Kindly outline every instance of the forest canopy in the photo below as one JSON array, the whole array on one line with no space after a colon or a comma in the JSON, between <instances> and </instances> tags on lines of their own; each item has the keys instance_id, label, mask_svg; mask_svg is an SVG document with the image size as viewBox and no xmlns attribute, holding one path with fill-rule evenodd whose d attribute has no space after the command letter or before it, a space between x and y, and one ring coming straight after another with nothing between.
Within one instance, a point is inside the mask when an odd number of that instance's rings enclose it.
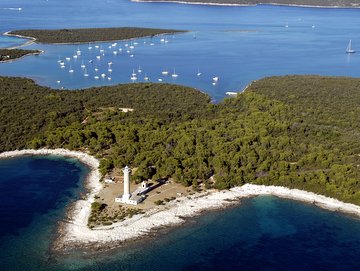
<instances>
[{"instance_id":1,"label":"forest canopy","mask_svg":"<svg viewBox=\"0 0 360 271\"><path fill-rule=\"evenodd\" d=\"M173 34L185 32L181 30L161 29L146 28L126 27L120 27L116 28L84 28L74 29L42 30L18 30L10 31L7 35L17 35L34 38L37 42L42 43L81 43L85 42L106 41L127 40L125 39L139 38L149 36L153 36L163 34Z\"/></svg>"},{"instance_id":2,"label":"forest canopy","mask_svg":"<svg viewBox=\"0 0 360 271\"><path fill-rule=\"evenodd\" d=\"M42 52L38 50L33 50L15 49L0 49L0 62L5 61L13 60L31 54L38 54Z\"/></svg>"},{"instance_id":3,"label":"forest canopy","mask_svg":"<svg viewBox=\"0 0 360 271\"><path fill-rule=\"evenodd\" d=\"M207 187L225 189L246 183L277 185L308 190L360 205L360 143L358 139L360 132L360 79L312 76L285 76L266 78L252 83L245 92L216 104L211 104L209 96L191 88L166 84L129 84L72 91L51 89L39 86L29 79L0 77L0 151L13 150L19 148L61 147L70 149L85 150L101 159L100 172L126 165L137 167L136 179L170 177L184 185L196 187L202 182ZM123 108L135 109L125 113Z\"/></svg>"}]
</instances>

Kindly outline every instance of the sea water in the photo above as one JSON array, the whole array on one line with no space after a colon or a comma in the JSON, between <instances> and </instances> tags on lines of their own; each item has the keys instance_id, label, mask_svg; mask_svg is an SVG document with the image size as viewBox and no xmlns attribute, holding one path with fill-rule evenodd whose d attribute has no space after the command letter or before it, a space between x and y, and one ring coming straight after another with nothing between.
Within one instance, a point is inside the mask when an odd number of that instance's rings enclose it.
<instances>
[{"instance_id":1,"label":"sea water","mask_svg":"<svg viewBox=\"0 0 360 271\"><path fill-rule=\"evenodd\" d=\"M26 157L0 160L0 270L24 270L28 263L33 268L40 265L47 260L46 252L48 251L58 223L65 215L66 207L79 197L81 192L85 191L83 188L83 182L85 177L89 170L75 159L57 157L55 156L40 156L32 157L28 156Z\"/></svg>"},{"instance_id":2,"label":"sea water","mask_svg":"<svg viewBox=\"0 0 360 271\"><path fill-rule=\"evenodd\" d=\"M208 212L201 216L188 219L186 223L173 229L160 231L156 235L108 252L93 254L78 252L65 256L56 254L49 249L56 233L57 221L64 217L65 206L77 199L82 188L81 183L88 170L75 160L50 157L27 157L0 161L1 215L0 258L0 270L106 270L265 270L360 270L360 220L344 214L327 211L311 205L289 200L285 200L270 196L265 196L241 200L239 205L222 210Z\"/></svg>"},{"instance_id":3,"label":"sea water","mask_svg":"<svg viewBox=\"0 0 360 271\"><path fill-rule=\"evenodd\" d=\"M147 76L151 82L164 82L191 86L206 92L219 102L227 91L241 91L252 81L266 76L292 74L315 74L360 77L360 71L357 67L360 63L358 54L346 54L345 49L351 38L355 49L360 48L360 33L357 26L360 25L360 9L344 9L281 7L262 5L254 7L232 7L183 5L168 3L134 3L126 0L118 1L88 1L80 0L65 4L61 1L4 1L1 6L22 6L22 11L0 9L1 26L0 31L34 28L57 28L140 26L189 30L189 33L166 36L167 43L161 42L164 37L147 38L129 42L119 42L115 47L111 47L111 43L99 43L99 48L88 49L88 44L76 45L52 45L36 44L24 48L44 50L44 54L24 58L19 61L0 64L0 75L23 76L35 79L39 84L56 88L73 89L132 82L131 75L134 70L137 79L133 82L144 82ZM6 45L6 38L0 38L0 46ZM65 67L61 68L58 61L65 61ZM73 58L79 48L81 54L77 58ZM129 49L125 44L134 45L134 49ZM168 76L161 75L164 70L169 72ZM113 63L109 72L108 62ZM213 77L218 77L219 81L214 81ZM15 44L12 39L8 45ZM179 76L172 77L173 72ZM86 65L86 71L81 65ZM64 60L69 57L69 61Z\"/></svg>"}]
</instances>

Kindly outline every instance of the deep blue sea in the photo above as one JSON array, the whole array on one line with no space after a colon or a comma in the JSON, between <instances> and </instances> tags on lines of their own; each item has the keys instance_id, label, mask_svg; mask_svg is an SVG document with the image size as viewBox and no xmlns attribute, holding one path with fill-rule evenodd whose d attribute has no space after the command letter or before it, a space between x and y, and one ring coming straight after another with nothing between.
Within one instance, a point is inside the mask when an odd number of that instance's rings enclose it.
<instances>
[{"instance_id":1,"label":"deep blue sea","mask_svg":"<svg viewBox=\"0 0 360 271\"><path fill-rule=\"evenodd\" d=\"M137 76L136 82L144 81L145 74L152 82L167 82L193 86L208 93L217 101L221 100L227 91L241 90L253 80L272 75L295 74L316 74L360 77L360 54L347 55L344 50L351 38L355 50L360 50L360 9L331 9L288 7L262 5L255 7L230 7L183 5L167 3L133 3L126 0L78 0L74 1L52 0L1 0L0 5L0 32L18 29L26 29L136 26L191 30L189 33L172 36L139 39L133 41L75 45L53 45L35 44L25 47L45 50L40 56L30 56L14 62L0 64L0 75L32 77L40 84L56 88L72 89L129 82L133 70ZM225 210L211 212L190 220L184 226L160 233L156 238L146 239L127 247L96 255L75 254L61 258L49 251L58 221L62 219L67 205L77 199L84 190L82 181L89 170L76 160L51 157L25 157L0 161L0 271L17 270L244 270L360 270L360 220L343 214L330 212L302 203L270 197L260 197L243 200L239 206ZM10 47L25 43L22 39L0 36L0 47ZM164 76L160 73L168 69L170 76ZM220 78L216 85L211 78L216 76ZM66 68L61 68L58 61L64 61ZM179 76L174 79L171 75L174 71Z\"/></svg>"}]
</instances>

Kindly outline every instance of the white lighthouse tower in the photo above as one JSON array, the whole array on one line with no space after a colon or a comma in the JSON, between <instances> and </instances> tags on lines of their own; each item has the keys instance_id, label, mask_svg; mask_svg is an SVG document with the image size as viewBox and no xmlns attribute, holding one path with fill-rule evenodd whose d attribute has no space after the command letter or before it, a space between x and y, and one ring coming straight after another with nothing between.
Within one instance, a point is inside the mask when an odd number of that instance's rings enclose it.
<instances>
[{"instance_id":1,"label":"white lighthouse tower","mask_svg":"<svg viewBox=\"0 0 360 271\"><path fill-rule=\"evenodd\" d=\"M126 201L130 199L131 198L130 187L130 177L131 169L127 166L123 169L124 177L124 192L122 197L123 201Z\"/></svg>"},{"instance_id":2,"label":"white lighthouse tower","mask_svg":"<svg viewBox=\"0 0 360 271\"><path fill-rule=\"evenodd\" d=\"M142 195L140 195L140 193L143 189L141 190L139 187L137 190L136 189L132 195L130 192L130 177L131 171L130 167L126 166L123 170L124 176L124 190L123 195L119 197L115 197L115 202L117 202L125 204L137 205L138 204L144 200L144 196Z\"/></svg>"}]
</instances>

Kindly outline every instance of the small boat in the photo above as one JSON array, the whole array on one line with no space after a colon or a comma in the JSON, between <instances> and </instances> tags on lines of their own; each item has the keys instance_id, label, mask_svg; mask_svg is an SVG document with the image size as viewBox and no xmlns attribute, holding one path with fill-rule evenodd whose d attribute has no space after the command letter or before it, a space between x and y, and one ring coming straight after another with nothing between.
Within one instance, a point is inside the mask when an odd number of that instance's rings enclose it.
<instances>
[{"instance_id":1,"label":"small boat","mask_svg":"<svg viewBox=\"0 0 360 271\"><path fill-rule=\"evenodd\" d=\"M113 71L110 67L108 70L109 74L110 73Z\"/></svg>"},{"instance_id":2,"label":"small boat","mask_svg":"<svg viewBox=\"0 0 360 271\"><path fill-rule=\"evenodd\" d=\"M98 80L99 78L99 76L94 76L94 79Z\"/></svg>"},{"instance_id":3,"label":"small boat","mask_svg":"<svg viewBox=\"0 0 360 271\"><path fill-rule=\"evenodd\" d=\"M174 78L177 78L178 76L178 74L176 74L175 69L175 67L172 75L170 75Z\"/></svg>"},{"instance_id":4,"label":"small boat","mask_svg":"<svg viewBox=\"0 0 360 271\"><path fill-rule=\"evenodd\" d=\"M118 52L117 51L113 51L113 54L116 55L117 55Z\"/></svg>"},{"instance_id":5,"label":"small boat","mask_svg":"<svg viewBox=\"0 0 360 271\"><path fill-rule=\"evenodd\" d=\"M101 56L96 56L96 59L100 60L101 58Z\"/></svg>"},{"instance_id":6,"label":"small boat","mask_svg":"<svg viewBox=\"0 0 360 271\"><path fill-rule=\"evenodd\" d=\"M88 77L90 75L87 73L87 69L85 67L84 72L84 77Z\"/></svg>"},{"instance_id":7,"label":"small boat","mask_svg":"<svg viewBox=\"0 0 360 271\"><path fill-rule=\"evenodd\" d=\"M215 76L217 77L213 77L212 79L214 82L218 82L219 78L220 77Z\"/></svg>"},{"instance_id":8,"label":"small boat","mask_svg":"<svg viewBox=\"0 0 360 271\"><path fill-rule=\"evenodd\" d=\"M136 73L135 72L133 68L132 77L136 77Z\"/></svg>"},{"instance_id":9,"label":"small boat","mask_svg":"<svg viewBox=\"0 0 360 271\"><path fill-rule=\"evenodd\" d=\"M71 67L69 70L69 73L74 73L74 71Z\"/></svg>"},{"instance_id":10,"label":"small boat","mask_svg":"<svg viewBox=\"0 0 360 271\"><path fill-rule=\"evenodd\" d=\"M95 45L95 48L98 49L99 47L99 45Z\"/></svg>"},{"instance_id":11,"label":"small boat","mask_svg":"<svg viewBox=\"0 0 360 271\"><path fill-rule=\"evenodd\" d=\"M142 71L141 66L138 67L138 72L141 73Z\"/></svg>"},{"instance_id":12,"label":"small boat","mask_svg":"<svg viewBox=\"0 0 360 271\"><path fill-rule=\"evenodd\" d=\"M160 78L159 77L158 81L161 82L164 80Z\"/></svg>"},{"instance_id":13,"label":"small boat","mask_svg":"<svg viewBox=\"0 0 360 271\"><path fill-rule=\"evenodd\" d=\"M352 41L350 40L346 49L346 53L354 53L357 52L353 49L352 48Z\"/></svg>"},{"instance_id":14,"label":"small boat","mask_svg":"<svg viewBox=\"0 0 360 271\"><path fill-rule=\"evenodd\" d=\"M76 52L76 53L79 57L81 54L81 50L79 48L79 46Z\"/></svg>"},{"instance_id":15,"label":"small boat","mask_svg":"<svg viewBox=\"0 0 360 271\"><path fill-rule=\"evenodd\" d=\"M132 76L129 78L133 81L136 81L137 79L137 77L136 76Z\"/></svg>"},{"instance_id":16,"label":"small boat","mask_svg":"<svg viewBox=\"0 0 360 271\"><path fill-rule=\"evenodd\" d=\"M87 67L85 66L84 62L82 62L81 67L82 69L83 67L83 69Z\"/></svg>"},{"instance_id":17,"label":"small boat","mask_svg":"<svg viewBox=\"0 0 360 271\"><path fill-rule=\"evenodd\" d=\"M112 79L111 77L107 77L107 78L110 82Z\"/></svg>"},{"instance_id":18,"label":"small boat","mask_svg":"<svg viewBox=\"0 0 360 271\"><path fill-rule=\"evenodd\" d=\"M65 61L70 61L72 59L69 57L64 58L67 60Z\"/></svg>"},{"instance_id":19,"label":"small boat","mask_svg":"<svg viewBox=\"0 0 360 271\"><path fill-rule=\"evenodd\" d=\"M197 76L201 76L202 73L201 73L199 69L198 68Z\"/></svg>"},{"instance_id":20,"label":"small boat","mask_svg":"<svg viewBox=\"0 0 360 271\"><path fill-rule=\"evenodd\" d=\"M59 80L55 81L59 84L62 82Z\"/></svg>"},{"instance_id":21,"label":"small boat","mask_svg":"<svg viewBox=\"0 0 360 271\"><path fill-rule=\"evenodd\" d=\"M101 75L102 78L105 78L106 76L105 72L104 74L103 72Z\"/></svg>"},{"instance_id":22,"label":"small boat","mask_svg":"<svg viewBox=\"0 0 360 271\"><path fill-rule=\"evenodd\" d=\"M145 74L144 81L149 81L149 77Z\"/></svg>"},{"instance_id":23,"label":"small boat","mask_svg":"<svg viewBox=\"0 0 360 271\"><path fill-rule=\"evenodd\" d=\"M92 47L90 43L89 42L88 49L91 50L92 50L93 47Z\"/></svg>"},{"instance_id":24,"label":"small boat","mask_svg":"<svg viewBox=\"0 0 360 271\"><path fill-rule=\"evenodd\" d=\"M135 56L132 54L129 56L132 58Z\"/></svg>"},{"instance_id":25,"label":"small boat","mask_svg":"<svg viewBox=\"0 0 360 271\"><path fill-rule=\"evenodd\" d=\"M166 70L165 70L161 72L163 76L164 75L168 75L170 73Z\"/></svg>"}]
</instances>

